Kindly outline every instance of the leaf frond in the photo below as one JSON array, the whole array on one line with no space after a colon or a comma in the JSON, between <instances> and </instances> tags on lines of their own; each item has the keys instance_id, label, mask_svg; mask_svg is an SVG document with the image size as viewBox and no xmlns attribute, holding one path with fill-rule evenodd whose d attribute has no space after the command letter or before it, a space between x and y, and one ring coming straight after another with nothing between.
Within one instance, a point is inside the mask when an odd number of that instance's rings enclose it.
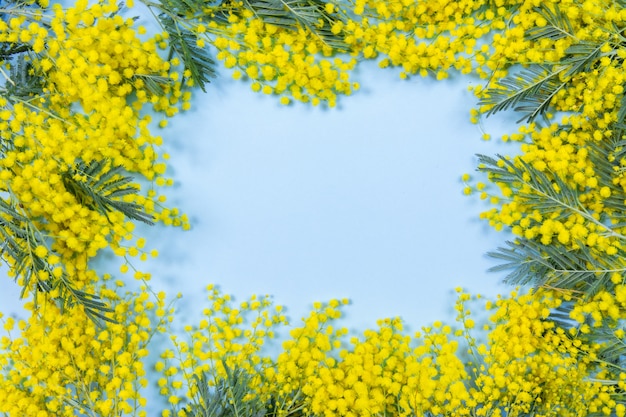
<instances>
[{"instance_id":1,"label":"leaf frond","mask_svg":"<svg viewBox=\"0 0 626 417\"><path fill-rule=\"evenodd\" d=\"M596 222L581 204L576 190L569 186L557 175L549 175L520 159L516 160L519 165L510 160L498 155L499 160L482 155L478 155L480 166L479 170L492 174L495 181L508 184L516 189L516 195L524 200L525 204L544 213L555 215L558 220L575 213Z\"/></svg>"},{"instance_id":2,"label":"leaf frond","mask_svg":"<svg viewBox=\"0 0 626 417\"><path fill-rule=\"evenodd\" d=\"M604 45L604 42L595 43L587 42L580 42L570 46L565 52L565 56L560 63L566 68L565 77L568 79L582 72L590 70L601 55L601 50Z\"/></svg>"},{"instance_id":3,"label":"leaf frond","mask_svg":"<svg viewBox=\"0 0 626 417\"><path fill-rule=\"evenodd\" d=\"M156 96L163 96L165 93L163 86L172 84L172 79L167 77L157 75L149 74L136 74L132 76L134 80L142 80L144 84L146 89L152 94Z\"/></svg>"},{"instance_id":4,"label":"leaf frond","mask_svg":"<svg viewBox=\"0 0 626 417\"><path fill-rule=\"evenodd\" d=\"M488 256L505 262L490 269L490 271L497 271L512 270L505 279L509 283L515 285L525 285L530 284L536 287L547 287L581 292L587 296L591 296L604 289L612 287L611 276L616 272L622 274L626 272L626 268L615 268L616 258L607 259L606 255L600 256L594 253L587 247L581 244L578 249L573 250L554 242L548 246L536 241L527 239L518 239L513 242L506 242L506 246L498 248L495 252L489 252Z\"/></svg>"},{"instance_id":5,"label":"leaf frond","mask_svg":"<svg viewBox=\"0 0 626 417\"><path fill-rule=\"evenodd\" d=\"M531 122L538 116L546 113L554 96L565 84L560 77L566 71L565 67L554 70L538 65L522 70L517 74L506 77L499 81L497 86L488 89L485 97L480 100L479 104L493 106L487 111L487 116L512 108L515 111L524 114L517 122L527 121Z\"/></svg>"},{"instance_id":6,"label":"leaf frond","mask_svg":"<svg viewBox=\"0 0 626 417\"><path fill-rule=\"evenodd\" d=\"M263 417L266 413L264 404L259 400L258 396L250 396L252 388L251 375L243 369L231 369L224 360L221 361L227 377L221 377L217 380L214 388L210 389L210 382L205 373L193 376L193 381L197 388L199 401L186 407L194 417L223 417L238 416Z\"/></svg>"},{"instance_id":7,"label":"leaf frond","mask_svg":"<svg viewBox=\"0 0 626 417\"><path fill-rule=\"evenodd\" d=\"M338 21L338 18L330 15L324 10L325 3L318 0L257 0L255 1L245 1L244 5L255 13L255 15L265 22L275 26L290 30L296 30L300 27L307 28L325 44L339 50L346 50L347 46L340 36L332 33L331 28L334 23Z\"/></svg>"},{"instance_id":8,"label":"leaf frond","mask_svg":"<svg viewBox=\"0 0 626 417\"><path fill-rule=\"evenodd\" d=\"M569 329L577 327L579 323L574 320L569 316L574 306L574 302L570 301L564 301L557 307L550 312L548 319L552 321L556 324L561 328L565 329Z\"/></svg>"},{"instance_id":9,"label":"leaf frond","mask_svg":"<svg viewBox=\"0 0 626 417\"><path fill-rule=\"evenodd\" d=\"M559 7L550 8L546 5L542 5L533 9L533 10L542 16L548 24L542 26L535 25L525 32L525 36L527 40L536 41L542 39L547 39L556 40L568 37L575 39L573 27L567 15L563 13Z\"/></svg>"},{"instance_id":10,"label":"leaf frond","mask_svg":"<svg viewBox=\"0 0 626 417\"><path fill-rule=\"evenodd\" d=\"M602 203L605 209L609 214L610 222L609 227L614 230L626 227L626 212L624 209L624 201L626 196L622 187L615 179L621 175L620 170L620 161L625 151L621 149L626 143L625 141L615 140L614 138L597 142L591 141L587 144L588 154L599 183L611 190L610 196L603 198Z\"/></svg>"},{"instance_id":11,"label":"leaf frond","mask_svg":"<svg viewBox=\"0 0 626 417\"><path fill-rule=\"evenodd\" d=\"M617 118L617 122L614 124L618 125L619 137L621 138L625 130L626 118L626 94L623 94L620 100L620 103Z\"/></svg>"},{"instance_id":12,"label":"leaf frond","mask_svg":"<svg viewBox=\"0 0 626 417\"><path fill-rule=\"evenodd\" d=\"M176 54L181 60L185 69L189 70L191 79L195 85L201 88L203 92L206 92L206 86L216 74L215 69L216 63L206 50L197 46L197 38L195 34L181 23L180 19L174 19L170 14L162 13L158 17L162 26L169 35L170 58Z\"/></svg>"},{"instance_id":13,"label":"leaf frond","mask_svg":"<svg viewBox=\"0 0 626 417\"><path fill-rule=\"evenodd\" d=\"M606 213L599 213L603 216L598 218L581 203L577 190L568 184L558 175L548 171L544 172L518 158L514 162L499 155L500 160L478 155L480 161L479 170L490 174L495 182L505 183L511 186L519 200L531 210L538 210L545 215L549 215L556 220L563 220L572 215L580 216L590 223L594 224L602 235L617 238L621 240L626 240L626 236L622 234L606 220Z\"/></svg>"},{"instance_id":14,"label":"leaf frond","mask_svg":"<svg viewBox=\"0 0 626 417\"><path fill-rule=\"evenodd\" d=\"M11 67L8 74L5 74L7 78L0 90L0 94L6 98L9 102L13 103L17 100L27 100L42 94L44 81L41 75L36 72L32 64L27 58L30 46L26 45L18 45L7 48L2 48L6 45L0 42L0 61L10 58L11 63ZM4 58L3 54L10 55Z\"/></svg>"},{"instance_id":15,"label":"leaf frond","mask_svg":"<svg viewBox=\"0 0 626 417\"><path fill-rule=\"evenodd\" d=\"M61 176L67 191L71 193L81 204L104 215L108 215L109 212L116 211L120 212L130 219L137 220L150 225L155 224L152 216L144 212L142 207L137 204L120 200L121 196L137 194L138 189L130 184L132 178L123 176L121 167L110 167L110 163L106 160L96 161L86 164L82 160L78 160L74 168L69 170Z\"/></svg>"},{"instance_id":16,"label":"leaf frond","mask_svg":"<svg viewBox=\"0 0 626 417\"><path fill-rule=\"evenodd\" d=\"M100 327L104 327L104 323L107 322L115 324L117 322L107 315L115 311L105 303L95 294L89 293L76 289L71 283L65 273L57 280L56 279L50 289L51 290L58 288L60 296L54 299L63 313L66 308L70 308L76 306L82 306L83 310L87 317Z\"/></svg>"}]
</instances>

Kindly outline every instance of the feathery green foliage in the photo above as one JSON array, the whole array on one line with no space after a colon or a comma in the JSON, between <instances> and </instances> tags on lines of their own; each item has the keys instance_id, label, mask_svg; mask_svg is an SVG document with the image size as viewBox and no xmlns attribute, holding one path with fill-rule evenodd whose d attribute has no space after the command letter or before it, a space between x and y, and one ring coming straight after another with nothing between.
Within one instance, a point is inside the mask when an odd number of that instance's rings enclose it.
<instances>
[{"instance_id":1,"label":"feathery green foliage","mask_svg":"<svg viewBox=\"0 0 626 417\"><path fill-rule=\"evenodd\" d=\"M615 133L611 138L607 138L601 141L589 143L587 146L589 150L589 157L594 167L594 172L599 179L600 183L609 188L612 194L603 200L603 204L605 208L610 210L611 221L610 225L613 230L619 229L626 226L626 212L624 202L626 198L626 194L621 186L614 180L623 174L623 169L620 165L620 161L625 155L626 149L624 149L625 141L621 139L622 131L626 126L617 123L614 125Z\"/></svg>"},{"instance_id":2,"label":"feathery green foliage","mask_svg":"<svg viewBox=\"0 0 626 417\"><path fill-rule=\"evenodd\" d=\"M543 26L534 26L528 29L525 34L526 39L533 41L544 39L558 40L567 37L575 38L572 24L565 14L558 8L552 9L544 5L534 8L534 10L546 19L547 24Z\"/></svg>"},{"instance_id":3,"label":"feathery green foliage","mask_svg":"<svg viewBox=\"0 0 626 417\"><path fill-rule=\"evenodd\" d=\"M180 58L185 69L189 71L193 84L206 91L205 87L215 75L215 62L207 50L197 46L198 35L193 29L197 22L205 23L212 21L225 22L229 14L239 14L241 9L231 1L225 1L210 5L195 0L161 0L157 3L144 1L148 7L157 11L155 15L161 26L169 35L169 58L176 56ZM307 29L325 44L339 51L346 51L347 47L341 35L332 32L331 27L342 18L337 14L329 14L325 8L325 2L318 0L259 0L255 1L243 0L243 7L253 12L255 16L267 23L291 31L297 31L301 29ZM158 92L160 82L154 78L148 87L151 91Z\"/></svg>"},{"instance_id":4,"label":"feathery green foliage","mask_svg":"<svg viewBox=\"0 0 626 417\"><path fill-rule=\"evenodd\" d=\"M512 270L506 279L510 284L552 287L582 292L590 296L603 289L612 288L611 275L616 272L622 274L626 273L621 254L611 256L594 252L583 242L578 242L576 250L554 241L546 245L535 239L518 238L513 242L507 242L506 246L489 253L489 256L504 262L490 269L494 271ZM516 194L531 211L536 210L554 220L564 220L573 215L578 215L594 225L605 235L624 240L624 236L616 230L620 225L598 217L596 213L591 212L581 203L578 192L557 175L542 172L520 159L515 164L512 160L499 156L498 160L479 154L481 170L487 173L497 182L507 184L516 190ZM603 175L610 176L613 170L608 160L605 147L598 144L591 148L590 154L596 162L596 170ZM612 198L607 198L606 203L616 208L624 201L617 194ZM616 210L619 217L623 217L623 210Z\"/></svg>"},{"instance_id":5,"label":"feathery green foliage","mask_svg":"<svg viewBox=\"0 0 626 417\"><path fill-rule=\"evenodd\" d=\"M16 55L24 53L31 50L31 46L27 44L16 43L12 43L0 42L0 59L4 61L5 60L10 59Z\"/></svg>"},{"instance_id":6,"label":"feathery green foliage","mask_svg":"<svg viewBox=\"0 0 626 417\"><path fill-rule=\"evenodd\" d=\"M550 176L522 160L518 160L521 166L517 166L513 161L499 155L497 160L484 155L478 155L481 168L478 169L487 173L496 181L507 184L512 184L518 191L517 195L524 199L525 204L539 210L547 215L553 215L558 219L577 213L593 222L598 222L580 202L576 191L570 187L558 176ZM503 167L499 166L498 161L502 163Z\"/></svg>"},{"instance_id":7,"label":"feathery green foliage","mask_svg":"<svg viewBox=\"0 0 626 417\"><path fill-rule=\"evenodd\" d=\"M581 203L578 191L568 184L558 175L551 175L538 169L518 158L519 166L509 159L498 155L499 160L483 155L478 155L480 163L479 170L488 173L494 181L506 184L511 184L516 191L516 195L524 200L524 204L556 219L564 219L574 214L578 214L601 229L605 235L625 239L625 237L616 231L614 226L600 220ZM502 163L503 167L499 167L498 160Z\"/></svg>"},{"instance_id":8,"label":"feathery green foliage","mask_svg":"<svg viewBox=\"0 0 626 417\"><path fill-rule=\"evenodd\" d=\"M488 256L503 262L489 269L493 272L512 270L505 279L508 283L516 285L530 285L534 287L543 287L565 289L584 293L590 296L601 290L613 287L610 276L615 272L626 273L626 267L616 267L619 263L619 257L598 256L590 251L584 244L578 250L567 249L564 245L553 243L549 245L544 245L534 240L519 238L512 242L506 242L506 247L501 247L494 251L488 252Z\"/></svg>"},{"instance_id":9,"label":"feathery green foliage","mask_svg":"<svg viewBox=\"0 0 626 417\"><path fill-rule=\"evenodd\" d=\"M165 93L163 86L170 85L172 84L172 80L168 77L151 74L134 74L133 77L134 80L142 80L144 84L146 89L152 94L156 96L163 96Z\"/></svg>"},{"instance_id":10,"label":"feathery green foliage","mask_svg":"<svg viewBox=\"0 0 626 417\"><path fill-rule=\"evenodd\" d=\"M29 44L0 42L0 61L11 64L8 70L4 68L0 67L0 73L4 76L5 80L0 84L0 97L4 98L11 103L30 99L43 94L44 81L41 75L36 73L31 61L31 48Z\"/></svg>"},{"instance_id":11,"label":"feathery green foliage","mask_svg":"<svg viewBox=\"0 0 626 417\"><path fill-rule=\"evenodd\" d=\"M500 80L494 85L489 88L480 102L481 105L492 106L486 114L489 115L512 108L516 112L524 115L517 122L532 122L539 116L546 116L552 108L552 101L559 91L568 87L575 76L592 68L601 55L601 50L603 43L595 44L583 42L570 46L566 51L566 56L556 65L549 67L539 64L529 67Z\"/></svg>"},{"instance_id":12,"label":"feathery green foliage","mask_svg":"<svg viewBox=\"0 0 626 417\"><path fill-rule=\"evenodd\" d=\"M160 23L170 36L169 41L169 45L170 49L168 58L170 59L176 55L182 60L185 69L190 70L192 82L206 92L206 84L210 82L210 78L215 77L215 63L206 49L201 48L196 45L197 38L179 19L173 18L171 13L162 13L159 17Z\"/></svg>"},{"instance_id":13,"label":"feathery green foliage","mask_svg":"<svg viewBox=\"0 0 626 417\"><path fill-rule=\"evenodd\" d=\"M541 65L525 69L516 74L500 80L497 85L493 86L487 91L486 96L480 101L480 105L488 105L492 106L486 115L511 109L524 115L517 122L526 121L530 122L540 115L545 115L549 108L552 99L559 90L564 87L565 83L560 81L560 76L565 68L553 71Z\"/></svg>"},{"instance_id":14,"label":"feathery green foliage","mask_svg":"<svg viewBox=\"0 0 626 417\"><path fill-rule=\"evenodd\" d=\"M264 404L260 401L258 396L254 395L250 396L251 390L251 378L245 370L241 369L231 369L222 361L228 377L218 380L216 386L211 389L208 376L204 374L200 376L194 375L193 379L198 391L198 396L197 401L187 407L187 414L194 417L262 417L266 415Z\"/></svg>"},{"instance_id":15,"label":"feathery green foliage","mask_svg":"<svg viewBox=\"0 0 626 417\"><path fill-rule=\"evenodd\" d=\"M116 211L123 213L126 217L152 225L154 221L153 217L145 213L139 204L122 201L121 198L127 195L132 195L138 193L138 188L132 185L133 178L122 176L122 167L112 167L108 160L94 161L88 164L79 159L74 167L63 174L62 179L67 190L83 205L107 216L109 212Z\"/></svg>"},{"instance_id":16,"label":"feathery green foliage","mask_svg":"<svg viewBox=\"0 0 626 417\"><path fill-rule=\"evenodd\" d=\"M327 45L340 50L345 50L346 46L341 37L331 32L331 28L338 18L329 14L325 10L325 2L317 0L262 0L252 1L244 0L244 5L265 22L289 30L298 30L300 27L309 29L311 33L318 37Z\"/></svg>"},{"instance_id":17,"label":"feathery green foliage","mask_svg":"<svg viewBox=\"0 0 626 417\"><path fill-rule=\"evenodd\" d=\"M204 2L191 0L159 0L158 2L144 1L145 5L149 7L163 29L169 36L168 44L169 48L168 60L176 56L182 61L184 68L190 72L190 77L194 84L206 92L206 85L215 75L215 62L207 50L197 46L197 35L193 33L192 28L196 19L201 20L210 19L205 10L207 6ZM163 80L152 78L149 82L148 89L154 93L158 93Z\"/></svg>"}]
</instances>

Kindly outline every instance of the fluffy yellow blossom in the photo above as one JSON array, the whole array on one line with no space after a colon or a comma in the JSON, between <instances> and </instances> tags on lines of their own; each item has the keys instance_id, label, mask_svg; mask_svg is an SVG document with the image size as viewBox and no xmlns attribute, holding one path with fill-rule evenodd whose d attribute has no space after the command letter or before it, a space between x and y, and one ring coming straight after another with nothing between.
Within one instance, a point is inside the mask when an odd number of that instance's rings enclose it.
<instances>
[{"instance_id":1,"label":"fluffy yellow blossom","mask_svg":"<svg viewBox=\"0 0 626 417\"><path fill-rule=\"evenodd\" d=\"M2 343L0 366L0 411L9 415L37 416L41 415L74 416L79 412L104 416L134 415L145 401L140 392L147 384L145 367L143 362L148 353L147 344L157 330L158 323L150 318L150 311L163 306L163 301L152 302L145 296L130 292L122 297L104 286L100 293L114 310L107 318L110 322L101 328L85 315L79 306L64 307L70 311L62 312L55 301L40 295L26 306L32 313L31 317L21 325L19 334L8 341ZM10 323L6 319L5 328Z\"/></svg>"},{"instance_id":2,"label":"fluffy yellow blossom","mask_svg":"<svg viewBox=\"0 0 626 417\"><path fill-rule=\"evenodd\" d=\"M338 326L344 302L333 300L327 303L316 303L300 327L289 327L289 334L276 358L264 356L259 339L271 338L269 332L261 332L258 318L247 324L245 319L258 302L260 315L270 318L272 309L267 299L253 297L235 307L230 297L221 294L211 285L208 307L199 325L187 329L188 341L173 339L173 349L165 351L155 368L164 374L162 395L177 397L171 402L173 414L179 412L178 399L185 391L179 376L196 381L186 392L192 410L202 409L202 400L197 399L198 381L217 387L238 369L248 376L246 390L252 395L237 406L259 400L280 416L298 409L310 414L333 416L368 416L387 413L400 416L439 414L444 415L481 415L494 410L505 409L512 415L520 415L534 410L544 416L581 416L598 409L621 410L611 398L618 393L588 377L604 371L601 362L595 360L598 347L587 343L583 338L572 336L549 319L551 312L562 304L561 297L546 290L513 295L486 304L491 313L489 329L482 334L476 331L468 306L479 299L461 291L456 305L458 329L438 321L412 336L405 331L402 321L398 318L379 320L377 329L364 331L360 337L350 335L347 329ZM264 326L276 325L278 330L287 324L278 315ZM174 358L178 360L179 366L168 367Z\"/></svg>"},{"instance_id":3,"label":"fluffy yellow blossom","mask_svg":"<svg viewBox=\"0 0 626 417\"><path fill-rule=\"evenodd\" d=\"M11 266L19 282L28 290L56 286L58 282L89 293L101 278L91 269L90 261L105 248L112 248L116 254L132 237L132 220L159 222L187 227L187 220L177 211L164 208L158 194L143 191L126 173L157 184L168 184L163 178L165 166L160 160L158 147L163 140L149 131L150 118L144 110L149 107L169 115L177 112L181 86L175 83L162 84L160 96L146 86L153 79L168 79L171 64L159 56L154 40L141 40L133 19L122 18L117 3L104 0L93 4L82 1L64 10L59 4L48 10L35 8L10 20L10 25L0 25L0 44L9 45L17 39L35 52L29 59L32 67L30 71L42 80L41 94L4 90L0 104L0 137L5 144L0 160L0 188L3 192L4 218L28 231L22 235L5 225L3 237L12 247L11 251L3 251L3 260ZM9 58L0 64L7 69L15 62ZM130 244L129 248L131 256L139 250ZM16 83L3 68L8 77L7 84ZM61 296L71 296L71 291Z\"/></svg>"}]
</instances>

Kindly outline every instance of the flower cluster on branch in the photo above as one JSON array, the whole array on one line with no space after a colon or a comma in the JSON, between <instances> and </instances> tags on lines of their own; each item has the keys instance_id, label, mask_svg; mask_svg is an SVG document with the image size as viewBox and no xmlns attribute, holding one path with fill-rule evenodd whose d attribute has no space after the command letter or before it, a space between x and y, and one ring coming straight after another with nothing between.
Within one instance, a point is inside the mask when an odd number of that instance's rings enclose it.
<instances>
[{"instance_id":1,"label":"flower cluster on branch","mask_svg":"<svg viewBox=\"0 0 626 417\"><path fill-rule=\"evenodd\" d=\"M472 123L506 110L518 114L520 126L501 139L519 145L516 155L478 156L479 183L464 174L465 194L476 192L494 205L481 216L497 230L509 228L517 238L490 254L504 262L494 269L510 269L508 280L527 289L476 307L491 314L481 331L468 307L471 297L459 291L455 326L438 322L416 334L405 333L401 319L380 320L379 327L353 337L337 324L347 300L318 303L300 327L292 327L278 354L270 356L264 348L288 322L267 297L254 297L236 306L230 298L209 286L210 305L199 324L185 326L186 337L174 336L151 371L161 396L169 403L162 416L527 416L626 415L625 257L626 221L626 99L624 93L626 5L622 0L353 0L141 0L143 9L154 16L160 32L148 34L131 16L137 9L131 0L124 6L109 0L79 1L67 8L44 0L7 0L0 3L0 257L27 297L27 320L2 319L8 335L0 341L0 413L13 417L146 415L147 359L154 335L170 332L174 314L163 293L153 294L147 282L151 278L130 262L158 255L134 229L137 222L190 228L187 217L176 208L167 206L164 188L172 184L157 129L190 106L193 89L205 90L219 63L258 92L274 96L286 106L294 101L331 107L360 88L353 74L360 63L373 59L380 68L395 68L400 77L429 76L439 80L456 73L483 81L474 90L478 103L468 116ZM143 285L138 292L123 292L124 282L95 272L92 261L105 250L124 259L121 274L132 268Z\"/></svg>"}]
</instances>

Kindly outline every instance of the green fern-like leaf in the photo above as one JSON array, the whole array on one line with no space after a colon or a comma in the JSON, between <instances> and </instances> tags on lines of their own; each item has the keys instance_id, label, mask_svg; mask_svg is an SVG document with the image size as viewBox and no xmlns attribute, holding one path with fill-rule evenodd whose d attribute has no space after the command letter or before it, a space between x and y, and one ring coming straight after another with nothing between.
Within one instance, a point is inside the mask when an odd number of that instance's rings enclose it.
<instances>
[{"instance_id":1,"label":"green fern-like leaf","mask_svg":"<svg viewBox=\"0 0 626 417\"><path fill-rule=\"evenodd\" d=\"M66 189L83 205L102 214L106 215L113 210L123 213L126 217L152 225L154 221L152 216L144 212L142 207L137 204L123 201L119 198L129 195L136 194L138 190L135 186L130 185L132 178L123 176L121 167L110 168L110 164L107 160L95 161L86 165L82 160L78 160L74 168L63 174L62 179Z\"/></svg>"},{"instance_id":2,"label":"green fern-like leaf","mask_svg":"<svg viewBox=\"0 0 626 417\"><path fill-rule=\"evenodd\" d=\"M251 377L244 369L232 369L226 365L225 361L221 361L226 371L227 376L217 380L214 388L210 388L210 383L205 373L199 376L193 375L193 381L197 388L198 392L199 401L195 402L187 407L188 415L195 417L236 417L240 416L253 417L262 417L266 414L264 405L256 395L250 396L251 388Z\"/></svg>"},{"instance_id":3,"label":"green fern-like leaf","mask_svg":"<svg viewBox=\"0 0 626 417\"><path fill-rule=\"evenodd\" d=\"M150 74L135 74L132 79L138 80L142 80L147 90L152 94L156 96L163 96L165 93L163 86L172 84L172 79L167 77Z\"/></svg>"},{"instance_id":4,"label":"green fern-like leaf","mask_svg":"<svg viewBox=\"0 0 626 417\"><path fill-rule=\"evenodd\" d=\"M538 210L544 215L549 215L558 220L563 220L572 215L578 215L597 227L599 233L605 236L626 240L626 236L617 231L618 227L610 223L606 213L600 213L602 218L598 218L581 203L577 190L562 180L559 176L552 173L540 171L522 160L517 160L517 164L500 156L499 159L503 166L499 166L498 160L479 154L480 170L491 175L494 181L507 184L514 190L517 197L531 210ZM607 200L615 205L616 209L619 209L619 201Z\"/></svg>"},{"instance_id":5,"label":"green fern-like leaf","mask_svg":"<svg viewBox=\"0 0 626 417\"><path fill-rule=\"evenodd\" d=\"M611 277L615 272L623 274L626 270L619 255L610 256L593 251L582 242L577 242L577 248L573 249L554 241L549 245L544 245L535 240L519 239L488 254L502 263L491 269L497 271L511 270L506 280L515 285L545 286L580 291L588 295L612 286ZM582 216L586 221L594 224L603 235L615 237L623 240L624 236L617 232L615 226L603 221L586 209L580 201L578 192L558 176L549 172L542 172L520 159L513 161L500 156L496 159L485 156L479 156L481 170L488 173L494 182L507 184L514 190L517 200L528 207L529 211L537 210L545 216L562 220L574 215ZM596 168L601 175L610 176L612 169L606 160L604 163L596 163ZM589 153L597 159L606 158L607 149L591 148ZM615 200L607 199L608 204L615 206L616 210L623 199L616 193Z\"/></svg>"},{"instance_id":6,"label":"green fern-like leaf","mask_svg":"<svg viewBox=\"0 0 626 417\"><path fill-rule=\"evenodd\" d=\"M615 329L604 327L597 329L595 329L589 337L593 343L598 344L600 347L598 354L599 359L603 361L606 364L623 369L624 362L626 361L626 340L617 336L615 333Z\"/></svg>"},{"instance_id":7,"label":"green fern-like leaf","mask_svg":"<svg viewBox=\"0 0 626 417\"><path fill-rule=\"evenodd\" d=\"M70 283L66 274L64 273L59 280L53 281L53 286L49 289L59 288L60 292L60 296L55 299L63 313L67 307L81 306L87 317L99 326L104 327L104 322L117 323L107 315L115 311L105 303L95 294L90 293L77 289Z\"/></svg>"},{"instance_id":8,"label":"green fern-like leaf","mask_svg":"<svg viewBox=\"0 0 626 417\"><path fill-rule=\"evenodd\" d=\"M614 137L599 141L592 141L587 144L588 154L599 183L604 187L608 187L611 192L610 196L603 199L602 203L605 209L608 213L609 223L610 227L615 230L626 227L626 207L624 203L626 196L623 189L620 184L613 181L619 176L620 162L625 151L621 149L626 145L626 141L617 139Z\"/></svg>"},{"instance_id":9,"label":"green fern-like leaf","mask_svg":"<svg viewBox=\"0 0 626 417\"><path fill-rule=\"evenodd\" d=\"M574 306L574 302L570 300L571 301L564 301L556 308L551 311L548 319L552 321L556 324L561 328L566 329L570 329L575 328L580 324L571 318L570 314Z\"/></svg>"},{"instance_id":10,"label":"green fern-like leaf","mask_svg":"<svg viewBox=\"0 0 626 417\"><path fill-rule=\"evenodd\" d=\"M0 249L0 255L8 255L13 261L13 269L16 277L22 276L23 282L21 297L24 297L28 289L32 287L32 279L38 267L40 266L38 261L32 259L29 252L35 252L29 243L33 239L29 239L30 220L17 211L15 205L3 199L0 199L0 234L2 242Z\"/></svg>"},{"instance_id":11,"label":"green fern-like leaf","mask_svg":"<svg viewBox=\"0 0 626 417\"><path fill-rule=\"evenodd\" d=\"M526 121L530 122L538 116L546 113L554 96L566 84L560 80L561 74L565 72L566 68L562 68L555 71L542 66L526 68L517 74L505 78L499 81L497 86L488 89L485 97L480 100L480 104L493 106L487 111L487 116L510 108L525 115L516 122Z\"/></svg>"},{"instance_id":12,"label":"green fern-like leaf","mask_svg":"<svg viewBox=\"0 0 626 417\"><path fill-rule=\"evenodd\" d=\"M558 7L551 8L545 5L543 5L532 9L539 14L546 20L547 24L543 26L539 26L535 25L528 30L525 34L526 39L533 41L536 41L542 39L550 39L554 41L560 39L569 37L575 39L574 30L570 21L566 14L562 13L561 9Z\"/></svg>"},{"instance_id":13,"label":"green fern-like leaf","mask_svg":"<svg viewBox=\"0 0 626 417\"><path fill-rule=\"evenodd\" d=\"M147 7L158 10L155 14L160 25L169 35L169 59L176 56L182 61L184 68L190 72L192 82L206 92L206 85L215 75L215 62L207 51L197 46L197 35L191 31L191 22L195 19L205 19L206 2L201 0L162 0L155 2L143 0ZM141 75L148 89L154 94L162 94L163 80L158 77Z\"/></svg>"},{"instance_id":14,"label":"green fern-like leaf","mask_svg":"<svg viewBox=\"0 0 626 417\"><path fill-rule=\"evenodd\" d=\"M595 223L597 222L580 202L577 192L567 184L557 175L550 175L535 168L531 165L521 160L517 161L519 165L508 159L498 156L504 167L498 166L498 160L482 155L478 155L481 166L480 170L491 174L496 182L501 182L511 185L516 191L517 197L523 200L526 205L541 212L545 215L555 215L557 219L562 219L574 214L578 214Z\"/></svg>"},{"instance_id":15,"label":"green fern-like leaf","mask_svg":"<svg viewBox=\"0 0 626 417\"><path fill-rule=\"evenodd\" d=\"M507 242L505 247L500 247L495 251L489 252L488 256L504 262L490 269L490 271L510 271L505 280L509 283L516 285L532 285L536 287L544 286L554 288L577 291L589 296L612 286L611 277L613 273L626 273L626 268L620 266L619 257L600 256L581 244L579 249L573 250L555 242L549 245L544 245L536 241L525 239L519 239L514 242Z\"/></svg>"},{"instance_id":16,"label":"green fern-like leaf","mask_svg":"<svg viewBox=\"0 0 626 417\"><path fill-rule=\"evenodd\" d=\"M255 15L267 23L290 30L296 30L300 27L309 29L312 33L320 38L325 44L340 50L345 50L346 46L342 39L331 31L331 27L337 20L337 18L326 13L324 6L324 2L317 0L260 0L252 1L244 0L244 5L255 13Z\"/></svg>"},{"instance_id":17,"label":"green fern-like leaf","mask_svg":"<svg viewBox=\"0 0 626 417\"><path fill-rule=\"evenodd\" d=\"M185 69L189 70L191 78L195 85L199 87L206 93L206 86L215 75L215 62L206 50L198 47L196 43L197 39L196 35L183 25L179 19L174 19L171 14L163 13L159 16L160 23L169 35L169 43L170 49L169 56L170 60L176 54L182 61Z\"/></svg>"},{"instance_id":18,"label":"green fern-like leaf","mask_svg":"<svg viewBox=\"0 0 626 417\"><path fill-rule=\"evenodd\" d=\"M622 94L619 107L616 124L620 125L620 138L624 131L625 131L624 128L626 124L626 94Z\"/></svg>"},{"instance_id":19,"label":"green fern-like leaf","mask_svg":"<svg viewBox=\"0 0 626 417\"><path fill-rule=\"evenodd\" d=\"M574 76L582 72L588 71L592 69L595 63L601 57L601 50L604 45L603 41L599 43L582 42L571 45L566 51L565 56L560 63L566 67L565 77L569 79Z\"/></svg>"},{"instance_id":20,"label":"green fern-like leaf","mask_svg":"<svg viewBox=\"0 0 626 417\"><path fill-rule=\"evenodd\" d=\"M0 42L0 62L11 58L16 55L25 53L32 49L30 45L26 44L17 44L5 42Z\"/></svg>"}]
</instances>

